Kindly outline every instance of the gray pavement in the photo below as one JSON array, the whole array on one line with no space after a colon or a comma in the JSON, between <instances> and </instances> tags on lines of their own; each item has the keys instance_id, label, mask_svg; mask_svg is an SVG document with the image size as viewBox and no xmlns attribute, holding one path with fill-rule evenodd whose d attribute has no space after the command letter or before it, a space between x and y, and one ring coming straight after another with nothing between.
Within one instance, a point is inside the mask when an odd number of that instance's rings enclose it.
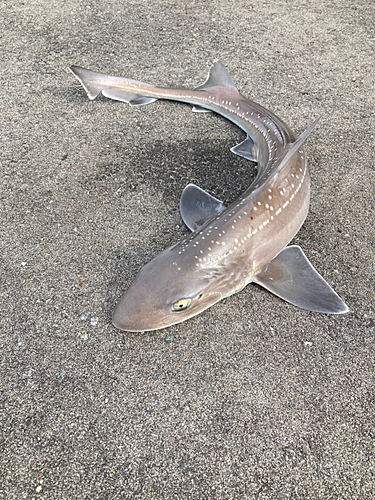
<instances>
[{"instance_id":1,"label":"gray pavement","mask_svg":"<svg viewBox=\"0 0 375 500\"><path fill-rule=\"evenodd\" d=\"M374 207L374 3L368 0L235 2L85 1L6 0L0 4L0 101L1 135L0 163L1 267L0 310L0 499L34 499L305 499L373 499L375 491L374 294L375 256ZM70 64L163 85L195 86L204 81L210 64L218 58L225 64L242 93L277 113L299 134L320 114L323 120L306 145L312 179L311 210L295 241L351 309L349 315L330 316L302 311L253 285L189 321L156 333L130 334L113 329L110 320L113 307L143 264L187 233L178 213L179 194L191 180L227 202L235 199L255 175L248 162L232 155L228 149L244 138L242 132L219 116L191 113L190 106L163 101L139 109L101 98L91 103L66 68Z\"/></svg>"}]
</instances>

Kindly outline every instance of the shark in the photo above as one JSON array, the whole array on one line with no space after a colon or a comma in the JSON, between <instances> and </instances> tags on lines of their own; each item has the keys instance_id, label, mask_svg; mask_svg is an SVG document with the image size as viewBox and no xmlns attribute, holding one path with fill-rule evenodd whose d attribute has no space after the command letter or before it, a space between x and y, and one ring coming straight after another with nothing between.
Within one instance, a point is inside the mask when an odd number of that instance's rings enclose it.
<instances>
[{"instance_id":1,"label":"shark","mask_svg":"<svg viewBox=\"0 0 375 500\"><path fill-rule=\"evenodd\" d=\"M212 66L204 83L194 89L158 87L135 80L102 74L76 66L69 66L70 70L82 85L91 101L101 94L108 98L128 103L132 106L147 105L161 98L192 104L194 112L215 112L229 120L245 132L246 138L231 149L233 153L257 164L257 176L247 190L228 206L215 197L194 184L186 185L180 199L180 214L190 233L180 241L165 250L143 266L114 309L112 323L118 329L133 332L158 330L189 319L229 296L240 291L249 283L258 284L282 299L298 307L318 313L339 314L349 312L348 307L312 265L300 247L289 244L304 222L308 212L310 197L310 177L303 145L321 118L317 118L298 139L291 129L271 111L241 95L224 65L219 61Z\"/></svg>"}]
</instances>

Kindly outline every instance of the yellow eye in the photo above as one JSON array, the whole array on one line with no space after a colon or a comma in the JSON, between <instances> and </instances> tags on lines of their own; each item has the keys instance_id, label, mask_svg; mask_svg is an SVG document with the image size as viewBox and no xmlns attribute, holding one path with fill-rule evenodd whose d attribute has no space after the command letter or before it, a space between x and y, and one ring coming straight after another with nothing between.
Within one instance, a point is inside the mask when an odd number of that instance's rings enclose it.
<instances>
[{"instance_id":1,"label":"yellow eye","mask_svg":"<svg viewBox=\"0 0 375 500\"><path fill-rule=\"evenodd\" d=\"M172 305L172 310L175 311L182 311L188 308L190 305L192 301L192 299L190 298L184 298L179 300Z\"/></svg>"}]
</instances>

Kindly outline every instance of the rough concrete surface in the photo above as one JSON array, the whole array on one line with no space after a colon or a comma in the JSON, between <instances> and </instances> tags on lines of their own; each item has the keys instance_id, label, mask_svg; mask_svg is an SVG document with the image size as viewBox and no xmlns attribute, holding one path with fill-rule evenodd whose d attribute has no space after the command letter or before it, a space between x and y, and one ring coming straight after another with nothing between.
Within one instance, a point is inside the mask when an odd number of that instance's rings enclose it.
<instances>
[{"instance_id":1,"label":"rough concrete surface","mask_svg":"<svg viewBox=\"0 0 375 500\"><path fill-rule=\"evenodd\" d=\"M0 356L0 499L350 499L371 500L375 494L374 313L375 236L374 227L374 3L369 0L226 1L83 1L5 0L0 4L1 46L0 95L1 131L0 170L1 221ZM193 87L203 82L213 60L223 61L242 93L277 113L299 134L320 114L324 117L306 145L312 179L311 211L295 241L352 310L342 317L316 314L292 307L254 284L191 320L165 330L141 334L122 333L111 326L111 310L143 264L187 233L178 213L178 198L187 182L194 182L226 202L233 201L255 175L250 163L232 155L228 149L244 138L242 131L219 116L191 113L191 106L164 101L136 109L101 97L92 102L66 68L71 63L156 84Z\"/></svg>"}]
</instances>

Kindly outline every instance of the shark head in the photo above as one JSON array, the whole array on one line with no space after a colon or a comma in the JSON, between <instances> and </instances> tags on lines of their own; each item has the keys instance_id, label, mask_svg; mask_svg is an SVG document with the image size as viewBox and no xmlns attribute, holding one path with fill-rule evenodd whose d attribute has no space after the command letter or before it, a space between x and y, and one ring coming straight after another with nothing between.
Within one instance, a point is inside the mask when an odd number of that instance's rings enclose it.
<instances>
[{"instance_id":1,"label":"shark head","mask_svg":"<svg viewBox=\"0 0 375 500\"><path fill-rule=\"evenodd\" d=\"M116 307L113 314L113 325L121 330L137 332L160 329L186 320L198 314L223 298L238 290L233 290L233 284L217 267L213 270L196 267L196 260L192 261L187 254L185 258L178 259L178 247L174 246L165 250L145 265L140 271L134 281L122 297Z\"/></svg>"}]
</instances>

